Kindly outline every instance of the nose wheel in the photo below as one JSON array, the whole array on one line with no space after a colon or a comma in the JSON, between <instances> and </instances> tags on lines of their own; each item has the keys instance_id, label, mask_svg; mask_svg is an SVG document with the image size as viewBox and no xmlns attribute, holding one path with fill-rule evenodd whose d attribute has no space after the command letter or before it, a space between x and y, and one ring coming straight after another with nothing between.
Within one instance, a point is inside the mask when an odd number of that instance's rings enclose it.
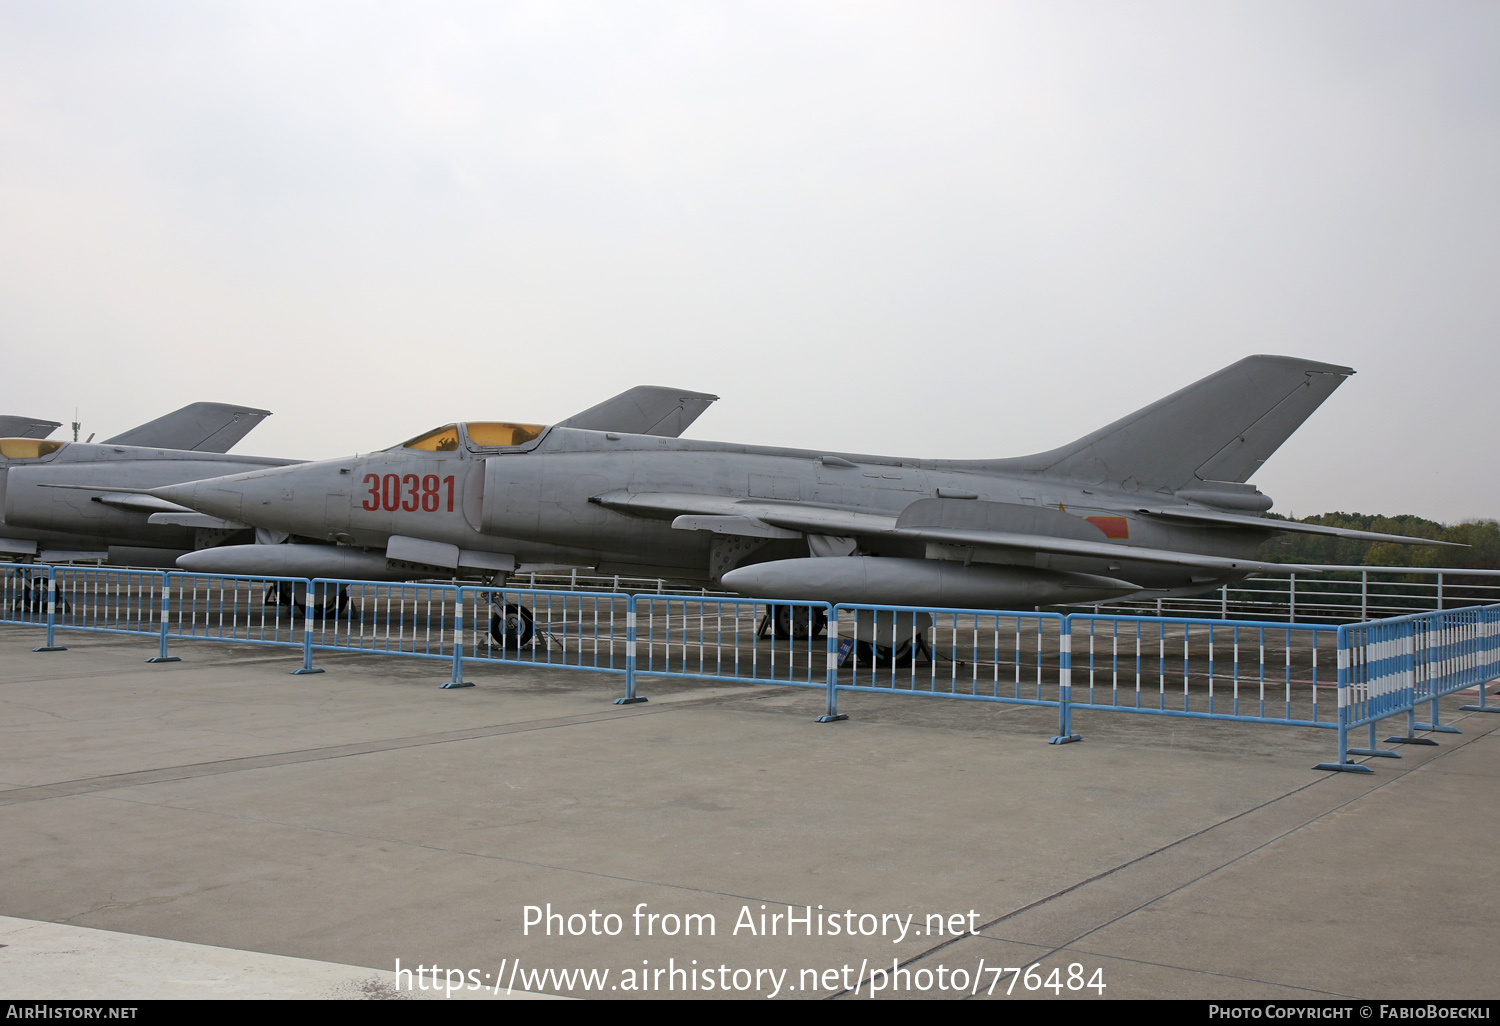
<instances>
[{"instance_id":1,"label":"nose wheel","mask_svg":"<svg viewBox=\"0 0 1500 1026\"><path fill-rule=\"evenodd\" d=\"M506 603L503 612L492 608L490 619L490 631L492 639L506 651L518 650L528 645L534 636L534 623L531 611L526 607L517 603Z\"/></svg>"}]
</instances>

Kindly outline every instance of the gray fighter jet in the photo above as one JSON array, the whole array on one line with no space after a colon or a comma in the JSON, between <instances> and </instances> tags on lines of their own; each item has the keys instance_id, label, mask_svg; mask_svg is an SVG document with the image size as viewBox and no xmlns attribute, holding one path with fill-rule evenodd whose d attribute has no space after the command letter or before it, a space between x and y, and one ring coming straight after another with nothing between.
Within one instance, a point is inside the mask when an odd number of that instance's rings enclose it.
<instances>
[{"instance_id":1,"label":"gray fighter jet","mask_svg":"<svg viewBox=\"0 0 1500 1026\"><path fill-rule=\"evenodd\" d=\"M238 519L207 515L150 494L159 486L253 470L294 465L298 461L227 454L227 450L269 415L268 411L225 404L196 403L96 444L43 440L47 432L29 437L0 437L0 556L49 562L97 559L120 565L175 568L179 555L233 542L279 543L288 539L285 534L261 531ZM674 436L687 427L717 397L683 390L642 387L631 389L563 422L635 433ZM20 418L17 426L50 424Z\"/></svg>"},{"instance_id":2,"label":"gray fighter jet","mask_svg":"<svg viewBox=\"0 0 1500 1026\"><path fill-rule=\"evenodd\" d=\"M51 429L23 435L0 437L0 556L49 562L94 559L135 566L174 566L176 557L203 545L254 537L246 525L231 525L143 493L147 487L286 464L292 461L228 455L227 451L270 414L268 410L200 401L96 444L45 439ZM167 524L149 522L153 513L173 513L180 519ZM109 486L109 491L88 491L92 484Z\"/></svg>"},{"instance_id":3,"label":"gray fighter jet","mask_svg":"<svg viewBox=\"0 0 1500 1026\"><path fill-rule=\"evenodd\" d=\"M1278 532L1303 532L1426 545L1432 541L1263 519L1273 502L1247 480L1353 370L1345 367L1275 356L1248 357L1066 446L1032 456L987 460L931 460L761 447L600 430L597 421L553 425L499 422L449 423L384 451L153 489L150 494L216 517L329 543L321 545L226 546L183 556L178 565L197 571L396 580L474 575L498 581L527 564L590 566L606 573L713 583L754 598L997 608L1200 592L1279 566L1254 560L1257 545Z\"/></svg>"}]
</instances>

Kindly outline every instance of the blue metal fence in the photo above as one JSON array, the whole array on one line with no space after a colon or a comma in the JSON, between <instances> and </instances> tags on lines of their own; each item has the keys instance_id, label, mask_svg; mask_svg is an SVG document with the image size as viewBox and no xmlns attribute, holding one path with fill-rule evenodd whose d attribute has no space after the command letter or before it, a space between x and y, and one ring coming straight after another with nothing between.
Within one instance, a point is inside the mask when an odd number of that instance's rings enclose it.
<instances>
[{"instance_id":1,"label":"blue metal fence","mask_svg":"<svg viewBox=\"0 0 1500 1026\"><path fill-rule=\"evenodd\" d=\"M1342 626L1267 622L815 603L770 603L743 598L222 575L110 568L15 565L0 569L0 621L46 628L46 643L36 651L57 651L56 630L90 631L156 637L159 652L150 662L171 661L170 641L211 640L299 649L303 663L294 673L315 673L314 652L397 655L448 661L452 672L443 687L465 687L465 661L575 669L623 676L623 704L647 700L636 689L641 677L822 688L827 699L822 721L846 718L838 710L839 692L903 694L1045 707L1058 711L1056 743L1075 741L1074 714L1111 712L1262 723L1337 730L1338 758L1318 768L1370 772L1349 757L1395 757L1375 742L1378 722L1405 715L1406 731L1385 744L1434 744L1416 733L1454 731L1437 721L1439 698L1477 687L1479 701L1465 710L1500 712L1486 702L1485 683L1500 677L1500 605L1445 610ZM1368 727L1368 747L1349 748L1349 732Z\"/></svg>"}]
</instances>

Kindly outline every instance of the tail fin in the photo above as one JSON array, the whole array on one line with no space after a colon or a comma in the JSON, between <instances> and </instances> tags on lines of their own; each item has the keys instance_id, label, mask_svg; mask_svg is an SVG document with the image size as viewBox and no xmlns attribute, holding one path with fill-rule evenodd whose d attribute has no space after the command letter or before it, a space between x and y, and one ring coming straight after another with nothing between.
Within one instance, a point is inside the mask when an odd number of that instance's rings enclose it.
<instances>
[{"instance_id":1,"label":"tail fin","mask_svg":"<svg viewBox=\"0 0 1500 1026\"><path fill-rule=\"evenodd\" d=\"M220 453L225 453L269 415L269 411L220 403L198 402L105 440L103 444L111 444Z\"/></svg>"},{"instance_id":2,"label":"tail fin","mask_svg":"<svg viewBox=\"0 0 1500 1026\"><path fill-rule=\"evenodd\" d=\"M1245 358L1064 447L1013 461L1012 466L1061 474L1090 483L1133 481L1140 490L1177 490L1205 481L1245 483L1322 402L1354 371L1350 368L1287 357L1259 355Z\"/></svg>"},{"instance_id":3,"label":"tail fin","mask_svg":"<svg viewBox=\"0 0 1500 1026\"><path fill-rule=\"evenodd\" d=\"M641 385L635 387L560 422L557 426L635 434L677 437L719 397L710 394L666 387Z\"/></svg>"},{"instance_id":4,"label":"tail fin","mask_svg":"<svg viewBox=\"0 0 1500 1026\"><path fill-rule=\"evenodd\" d=\"M45 439L53 430L60 426L60 422L50 422L22 416L0 415L0 437Z\"/></svg>"}]
</instances>

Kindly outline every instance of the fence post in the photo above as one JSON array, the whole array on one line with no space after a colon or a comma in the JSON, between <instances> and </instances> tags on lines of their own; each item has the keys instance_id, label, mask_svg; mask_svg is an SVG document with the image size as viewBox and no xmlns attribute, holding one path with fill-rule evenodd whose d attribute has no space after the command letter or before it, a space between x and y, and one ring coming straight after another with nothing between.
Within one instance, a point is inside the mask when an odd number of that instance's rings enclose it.
<instances>
[{"instance_id":1,"label":"fence post","mask_svg":"<svg viewBox=\"0 0 1500 1026\"><path fill-rule=\"evenodd\" d=\"M46 611L47 615L46 624L46 642L44 646L33 648L34 652L66 651L66 647L55 645L55 610L57 597L56 568L48 565L46 580Z\"/></svg>"},{"instance_id":2,"label":"fence post","mask_svg":"<svg viewBox=\"0 0 1500 1026\"><path fill-rule=\"evenodd\" d=\"M456 588L454 628L454 649L451 678L448 682L441 685L441 689L453 689L473 687L473 682L463 681L464 614L465 596L466 588Z\"/></svg>"},{"instance_id":3,"label":"fence post","mask_svg":"<svg viewBox=\"0 0 1500 1026\"><path fill-rule=\"evenodd\" d=\"M1370 767L1352 762L1348 757L1350 753L1348 746L1348 727L1352 705L1351 658L1349 646L1349 633L1346 624L1337 627L1337 694L1338 716L1337 739L1337 758L1335 762L1317 764L1313 768L1318 770L1363 773L1374 773ZM1366 655L1361 661L1368 676L1370 663L1368 652L1370 641L1370 632L1368 627L1361 632ZM1366 705L1373 705L1373 700L1366 689Z\"/></svg>"},{"instance_id":4,"label":"fence post","mask_svg":"<svg viewBox=\"0 0 1500 1026\"><path fill-rule=\"evenodd\" d=\"M637 627L636 594L631 594L625 597L627 605L625 673L626 693L624 697L615 700L613 704L620 705L637 704L647 702L647 698L636 695L637 641Z\"/></svg>"},{"instance_id":5,"label":"fence post","mask_svg":"<svg viewBox=\"0 0 1500 1026\"><path fill-rule=\"evenodd\" d=\"M171 583L172 572L162 573L162 591L160 609L159 648L158 655L147 660L148 663L163 663L180 661L180 657L168 656L168 633L170 609Z\"/></svg>"},{"instance_id":6,"label":"fence post","mask_svg":"<svg viewBox=\"0 0 1500 1026\"><path fill-rule=\"evenodd\" d=\"M307 580L307 589L305 594L303 624L304 629L303 652L304 661L302 667L292 671L292 676L325 672L320 668L314 668L312 664L313 632L314 617L309 613L315 607L317 579ZM325 622L324 618L318 617L318 623ZM289 588L295 588L291 582L287 582ZM295 601L289 608L295 608Z\"/></svg>"},{"instance_id":7,"label":"fence post","mask_svg":"<svg viewBox=\"0 0 1500 1026\"><path fill-rule=\"evenodd\" d=\"M839 713L837 707L837 686L839 635L838 629L839 607L834 605L828 612L826 632L827 639L826 690L826 712L816 720L821 723L833 722L847 719L848 715Z\"/></svg>"},{"instance_id":8,"label":"fence post","mask_svg":"<svg viewBox=\"0 0 1500 1026\"><path fill-rule=\"evenodd\" d=\"M1058 745L1081 741L1081 735L1071 733L1071 708L1072 644L1071 625L1072 613L1060 619L1059 650L1059 734L1048 740L1050 744Z\"/></svg>"}]
</instances>

